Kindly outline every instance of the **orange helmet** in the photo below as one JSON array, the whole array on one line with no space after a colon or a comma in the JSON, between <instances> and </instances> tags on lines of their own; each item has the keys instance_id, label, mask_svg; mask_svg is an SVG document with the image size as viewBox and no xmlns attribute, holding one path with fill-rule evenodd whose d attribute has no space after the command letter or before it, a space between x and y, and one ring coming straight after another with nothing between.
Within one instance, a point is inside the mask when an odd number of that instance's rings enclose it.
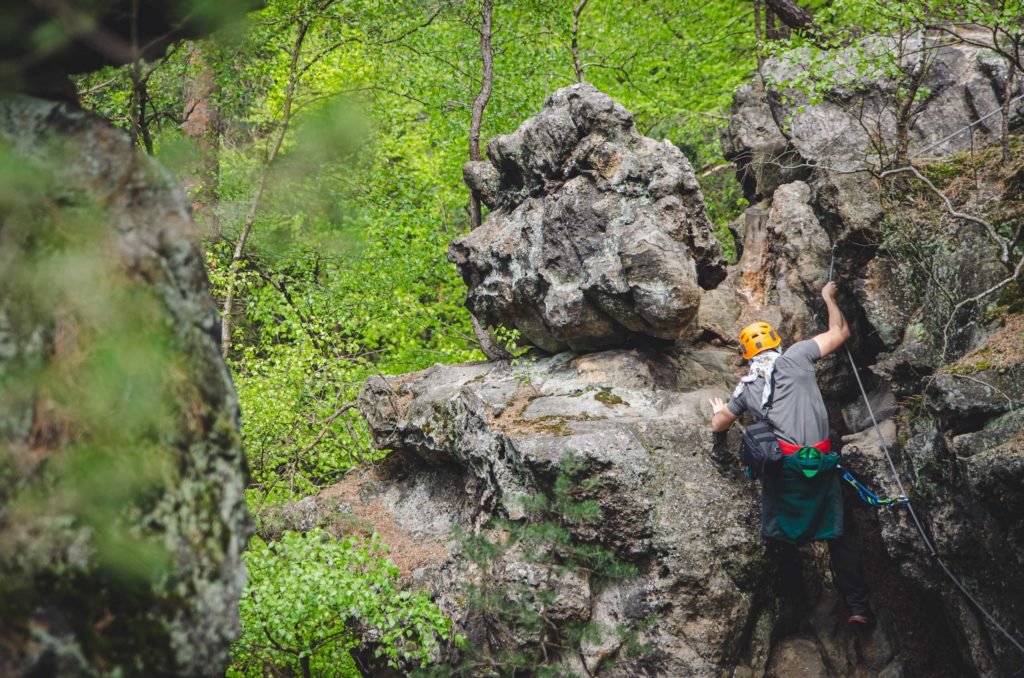
<instances>
[{"instance_id":1,"label":"orange helmet","mask_svg":"<svg viewBox=\"0 0 1024 678\"><path fill-rule=\"evenodd\" d=\"M742 329L739 335L739 340L743 350L743 359L750 359L762 351L780 346L781 340L779 335L770 325L764 322L755 322Z\"/></svg>"}]
</instances>

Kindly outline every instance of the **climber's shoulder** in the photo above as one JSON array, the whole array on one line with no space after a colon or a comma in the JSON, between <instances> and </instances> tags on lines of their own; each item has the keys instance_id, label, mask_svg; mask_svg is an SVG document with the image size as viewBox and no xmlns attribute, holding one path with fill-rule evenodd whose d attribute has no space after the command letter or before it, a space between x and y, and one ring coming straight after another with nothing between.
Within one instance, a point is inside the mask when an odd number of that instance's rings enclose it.
<instances>
[{"instance_id":1,"label":"climber's shoulder","mask_svg":"<svg viewBox=\"0 0 1024 678\"><path fill-rule=\"evenodd\" d=\"M795 343L787 349L779 359L783 365L790 365L808 368L813 367L813 363L819 360L822 356L820 348L815 339L808 339Z\"/></svg>"}]
</instances>

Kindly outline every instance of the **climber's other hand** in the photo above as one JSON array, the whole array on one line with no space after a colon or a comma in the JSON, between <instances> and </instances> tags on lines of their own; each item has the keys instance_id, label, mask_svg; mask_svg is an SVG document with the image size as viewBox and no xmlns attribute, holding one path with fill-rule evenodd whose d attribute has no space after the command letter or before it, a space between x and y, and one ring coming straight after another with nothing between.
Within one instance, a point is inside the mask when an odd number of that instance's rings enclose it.
<instances>
[{"instance_id":1,"label":"climber's other hand","mask_svg":"<svg viewBox=\"0 0 1024 678\"><path fill-rule=\"evenodd\" d=\"M725 402L720 398L710 398L709 401L712 407L712 415L715 415L725 407Z\"/></svg>"}]
</instances>

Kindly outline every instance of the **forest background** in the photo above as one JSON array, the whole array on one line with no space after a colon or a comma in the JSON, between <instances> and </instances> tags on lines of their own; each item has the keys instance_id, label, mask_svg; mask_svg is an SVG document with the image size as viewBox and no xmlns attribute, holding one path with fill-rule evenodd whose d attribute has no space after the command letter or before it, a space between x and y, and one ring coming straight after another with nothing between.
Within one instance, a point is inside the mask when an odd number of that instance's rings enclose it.
<instances>
[{"instance_id":1,"label":"forest background","mask_svg":"<svg viewBox=\"0 0 1024 678\"><path fill-rule=\"evenodd\" d=\"M471 227L470 197L460 171L470 155L473 116L486 80L491 91L482 112L475 153L492 135L509 132L538 109L547 93L585 78L633 111L641 133L680 145L700 174L713 220L724 236L726 223L745 203L720 150L716 130L736 88L755 67L750 3L736 1L605 3L354 2L275 0L249 16L245 25L207 40L173 46L164 60L92 72L75 83L86 106L127 130L145 150L178 174L191 193L215 293L230 319L224 345L240 397L252 480L248 501L258 519L262 508L303 497L333 482L347 469L374 456L359 415L350 405L366 376L414 371L433 364L482 358L464 302L464 286L446 256L447 243ZM491 75L485 79L481 48L481 20L490 12Z\"/></svg>"}]
</instances>

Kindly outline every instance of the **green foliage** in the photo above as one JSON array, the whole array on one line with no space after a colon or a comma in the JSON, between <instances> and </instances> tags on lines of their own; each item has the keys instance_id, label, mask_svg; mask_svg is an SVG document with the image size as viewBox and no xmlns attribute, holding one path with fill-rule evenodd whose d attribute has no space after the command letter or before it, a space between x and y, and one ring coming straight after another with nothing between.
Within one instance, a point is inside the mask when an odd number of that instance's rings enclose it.
<instances>
[{"instance_id":1,"label":"green foliage","mask_svg":"<svg viewBox=\"0 0 1024 678\"><path fill-rule=\"evenodd\" d=\"M270 0L242 28L199 42L200 60L188 45L175 46L164 59L79 76L76 83L86 105L123 127L191 186L202 224L208 273L219 305L230 292L235 300L229 361L242 410L243 437L252 477L247 497L258 521L264 506L296 500L332 484L353 465L376 459L365 425L352 405L362 381L373 375L415 371L435 364L480 359L464 303L464 286L446 256L447 244L469 227L461 168L467 157L470 106L480 87L479 2ZM729 252L726 224L745 205L719 150L716 128L736 86L754 69L749 4L740 0L711 0L700 5L674 0L636 3L592 2L581 16L578 43L586 78L634 112L640 132L679 144L702 177L710 214ZM302 670L300 656L265 647L260 625L287 621L270 629L319 667L344 656L354 637L344 635L311 651L309 643L330 636L311 615L277 607L271 592L326 591L311 576L342 577L324 564L335 547L351 555L359 546L293 536L277 545L254 540L249 565L252 582L243 607L246 634L236 647L236 672L259 672L264 665ZM484 116L482 139L510 131L539 109L546 94L576 81L570 48L571 4L549 0L495 3L495 88ZM528 524L514 527L516 548L529 548L539 563L583 572L593 583L628 573L609 551L571 537L594 507L565 499L571 493L561 484L547 504L531 504ZM210 148L183 133L183 123L193 122L195 83L207 75L214 85L205 102L218 114ZM383 559L366 556L364 580L390 576ZM497 329L498 339L516 355L522 354L516 331ZM591 629L581 627L543 642L575 642ZM355 602L305 601L309 609ZM233 255L243 233L249 236L236 263ZM293 555L312 548L307 559Z\"/></svg>"},{"instance_id":2,"label":"green foliage","mask_svg":"<svg viewBox=\"0 0 1024 678\"><path fill-rule=\"evenodd\" d=\"M927 0L836 0L817 9L814 16L818 30L794 33L790 38L768 42L764 49L787 62L780 71L765 74L769 85L780 91L782 98L795 106L798 115L809 105L816 105L827 99L848 109L859 121L871 140L874 153L881 164L907 164L907 135L911 122L931 93L924 80L942 42L927 31L923 23ZM863 98L868 91L879 94L883 113L875 118L864 111ZM895 123L896 135L893 140L882 133L884 116ZM792 113L786 123L793 122Z\"/></svg>"},{"instance_id":3,"label":"green foliage","mask_svg":"<svg viewBox=\"0 0 1024 678\"><path fill-rule=\"evenodd\" d=\"M643 655L648 649L638 638L644 624L610 628L591 620L552 620L559 598L559 580L566 577L581 578L593 592L611 583L635 575L635 566L622 562L612 549L578 536L601 521L601 508L592 497L601 489L602 481L588 472L586 465L571 454L565 455L550 494L523 497L524 520L495 519L480 533L461 532L460 543L478 581L464 585L470 613L486 628L483 644L466 644L461 660L456 664L434 666L416 675L431 676L518 675L565 676L565 667L558 661L568 653L579 654L582 643L596 644L614 634L621 654L632 658ZM543 580L532 584L519 578L511 582L504 576L504 565L511 559L539 568Z\"/></svg>"},{"instance_id":4,"label":"green foliage","mask_svg":"<svg viewBox=\"0 0 1024 678\"><path fill-rule=\"evenodd\" d=\"M424 667L449 633L452 625L426 594L399 589L397 568L385 558L386 549L373 537L366 539L350 537L338 540L321 531L305 533L284 532L280 541L268 544L256 537L244 558L249 577L241 603L242 635L233 647L234 662L227 676L254 676L275 675L360 676L348 651L359 644L359 633L370 630L380 639L376 653L394 667L409 662Z\"/></svg>"},{"instance_id":5,"label":"green foliage","mask_svg":"<svg viewBox=\"0 0 1024 678\"><path fill-rule=\"evenodd\" d=\"M914 118L933 93L924 82L940 50L947 45L961 43L993 48L993 53L1021 67L1020 49L1024 36L1020 18L1024 5L1018 0L1007 2L1000 0L837 0L817 6L814 16L815 27L763 45L765 52L785 59L786 67L765 75L769 85L776 87L783 99L794 105L798 114L826 99L847 109L860 120L880 164L907 165L907 133ZM884 115L872 118L865 117L862 96L869 90L879 96ZM881 130L894 122L896 139L885 138Z\"/></svg>"},{"instance_id":6,"label":"green foliage","mask_svg":"<svg viewBox=\"0 0 1024 678\"><path fill-rule=\"evenodd\" d=\"M147 130L155 153L184 177L200 175L199 184L216 195L205 221L209 275L220 300L233 285L236 298L230 361L242 408L245 444L252 471L251 507L299 498L330 484L350 466L375 457L362 421L351 407L360 383L371 374L413 371L436 363L480 359L464 307L464 286L445 256L448 242L468 228L467 191L461 180L461 165L467 158L469 106L479 87L479 3L272 0L239 31L202 42L200 63L185 46L174 48L164 60L144 64ZM748 5L738 0L713 0L696 8L690 3L591 3L581 17L579 42L587 79L634 111L641 132L677 142L698 169L722 165L713 115L723 113L733 90L753 67ZM545 0L496 4L495 88L484 117L483 138L511 130L538 109L547 93L576 81L570 49L571 5ZM102 115L137 133L130 102L140 75L130 65L82 76L77 83L87 103ZM181 125L192 112L188 86L206 66L213 72L210 106L220 114L214 163L196 167L202 149L184 138ZM728 251L732 242L723 226L744 206L731 172L718 170L704 178L709 210ZM304 24L291 112L279 155L267 166L289 94L291 56ZM231 273L231 257L251 209L256 216L237 273ZM500 338L518 352L507 332ZM256 193L266 172L266 192Z\"/></svg>"}]
</instances>

